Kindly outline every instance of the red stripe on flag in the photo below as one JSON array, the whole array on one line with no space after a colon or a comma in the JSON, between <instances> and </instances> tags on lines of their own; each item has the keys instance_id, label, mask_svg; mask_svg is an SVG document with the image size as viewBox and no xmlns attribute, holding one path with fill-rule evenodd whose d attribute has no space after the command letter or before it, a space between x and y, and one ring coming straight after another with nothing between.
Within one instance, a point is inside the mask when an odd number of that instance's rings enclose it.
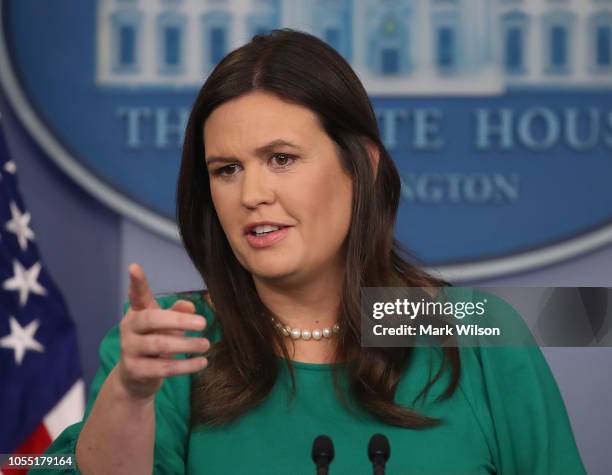
<instances>
[{"instance_id":1,"label":"red stripe on flag","mask_svg":"<svg viewBox=\"0 0 612 475\"><path fill-rule=\"evenodd\" d=\"M12 455L31 454L42 454L52 442L50 437L43 423L40 423L30 436ZM4 475L25 475L28 470L26 469L13 469L3 468L2 471Z\"/></svg>"}]
</instances>

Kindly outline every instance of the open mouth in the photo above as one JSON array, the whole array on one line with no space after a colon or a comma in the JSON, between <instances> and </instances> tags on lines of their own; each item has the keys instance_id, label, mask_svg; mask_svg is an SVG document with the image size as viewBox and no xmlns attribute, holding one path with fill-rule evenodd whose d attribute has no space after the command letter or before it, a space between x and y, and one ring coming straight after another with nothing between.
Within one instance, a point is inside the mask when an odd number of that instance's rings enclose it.
<instances>
[{"instance_id":1,"label":"open mouth","mask_svg":"<svg viewBox=\"0 0 612 475\"><path fill-rule=\"evenodd\" d=\"M253 228L249 233L250 235L259 237L271 234L287 227L289 226L266 226L264 230L260 229L259 231L255 230L258 228Z\"/></svg>"},{"instance_id":2,"label":"open mouth","mask_svg":"<svg viewBox=\"0 0 612 475\"><path fill-rule=\"evenodd\" d=\"M272 246L286 238L290 230L291 226L263 226L256 230L254 229L246 234L246 238L250 245L256 248L264 248Z\"/></svg>"}]
</instances>

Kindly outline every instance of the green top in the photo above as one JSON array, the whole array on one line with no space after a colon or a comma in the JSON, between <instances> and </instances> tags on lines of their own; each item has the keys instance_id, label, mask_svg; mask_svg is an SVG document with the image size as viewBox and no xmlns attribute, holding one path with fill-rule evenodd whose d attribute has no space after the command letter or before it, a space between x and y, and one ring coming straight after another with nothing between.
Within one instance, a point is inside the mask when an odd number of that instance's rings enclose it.
<instances>
[{"instance_id":1,"label":"green top","mask_svg":"<svg viewBox=\"0 0 612 475\"><path fill-rule=\"evenodd\" d=\"M576 446L566 410L556 383L538 346L518 348L460 347L462 368L459 387L452 397L441 402L432 401L447 387L448 372L433 386L425 400L413 401L427 380L431 362L440 362L440 348L422 346L414 348L413 361L399 384L395 401L412 407L420 413L444 419L444 423L434 428L414 430L385 425L361 409L358 416L352 415L337 401L332 384L332 365L295 362L297 393L292 406L287 404L291 383L285 362L280 357L281 371L277 382L267 401L223 429L197 428L190 431L188 425L190 406L190 374L167 378L156 396L155 474L312 474L316 471L310 455L313 439L323 433L332 438L336 456L330 467L330 475L353 475L373 473L367 455L368 440L375 433L384 433L390 441L391 453L386 472L391 475L416 474L464 474L577 475L586 473ZM117 362L120 354L118 326L114 326L100 344L100 367L91 386L85 414L85 420L106 377ZM49 455L75 453L76 442L84 422L79 422L67 428L46 451ZM212 309L198 296L193 296L197 312L205 316L210 326L214 317ZM161 308L169 308L179 297L172 295L158 298ZM508 304L499 312L508 312L511 308ZM220 335L210 335L211 341L217 341ZM45 469L44 474L55 473Z\"/></svg>"}]
</instances>

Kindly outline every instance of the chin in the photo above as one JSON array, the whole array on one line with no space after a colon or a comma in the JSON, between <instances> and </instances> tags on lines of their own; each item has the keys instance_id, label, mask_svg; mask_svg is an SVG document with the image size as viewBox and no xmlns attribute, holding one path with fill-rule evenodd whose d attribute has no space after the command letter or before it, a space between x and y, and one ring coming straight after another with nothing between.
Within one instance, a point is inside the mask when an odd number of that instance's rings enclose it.
<instances>
[{"instance_id":1,"label":"chin","mask_svg":"<svg viewBox=\"0 0 612 475\"><path fill-rule=\"evenodd\" d=\"M287 266L287 262L282 262L275 265L264 265L260 264L250 267L249 270L254 277L267 280L282 280L289 279L296 275L298 270L297 268Z\"/></svg>"},{"instance_id":2,"label":"chin","mask_svg":"<svg viewBox=\"0 0 612 475\"><path fill-rule=\"evenodd\" d=\"M295 271L286 269L273 269L267 268L269 269L259 267L259 268L255 269L251 272L253 275L258 277L262 279L273 279L277 280L280 279L289 278L295 275Z\"/></svg>"}]
</instances>

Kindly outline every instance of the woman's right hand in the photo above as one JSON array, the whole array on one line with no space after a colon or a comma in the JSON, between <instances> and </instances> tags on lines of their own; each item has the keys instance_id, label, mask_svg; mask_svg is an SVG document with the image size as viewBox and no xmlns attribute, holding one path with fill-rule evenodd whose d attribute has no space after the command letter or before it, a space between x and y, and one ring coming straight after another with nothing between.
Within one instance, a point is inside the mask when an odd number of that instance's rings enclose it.
<instances>
[{"instance_id":1,"label":"woman's right hand","mask_svg":"<svg viewBox=\"0 0 612 475\"><path fill-rule=\"evenodd\" d=\"M130 284L129 289L130 308L119 325L121 354L117 369L119 382L129 396L138 400L152 400L162 384L164 379L169 376L196 372L206 367L208 363L206 357L200 356L184 359L174 359L173 355L179 353L203 353L209 349L210 343L207 338L183 336L185 331L202 331L206 325L205 317L195 314L195 307L192 302L185 300L178 300L167 310L161 309L149 287L142 266L132 263L129 267Z\"/></svg>"}]
</instances>

